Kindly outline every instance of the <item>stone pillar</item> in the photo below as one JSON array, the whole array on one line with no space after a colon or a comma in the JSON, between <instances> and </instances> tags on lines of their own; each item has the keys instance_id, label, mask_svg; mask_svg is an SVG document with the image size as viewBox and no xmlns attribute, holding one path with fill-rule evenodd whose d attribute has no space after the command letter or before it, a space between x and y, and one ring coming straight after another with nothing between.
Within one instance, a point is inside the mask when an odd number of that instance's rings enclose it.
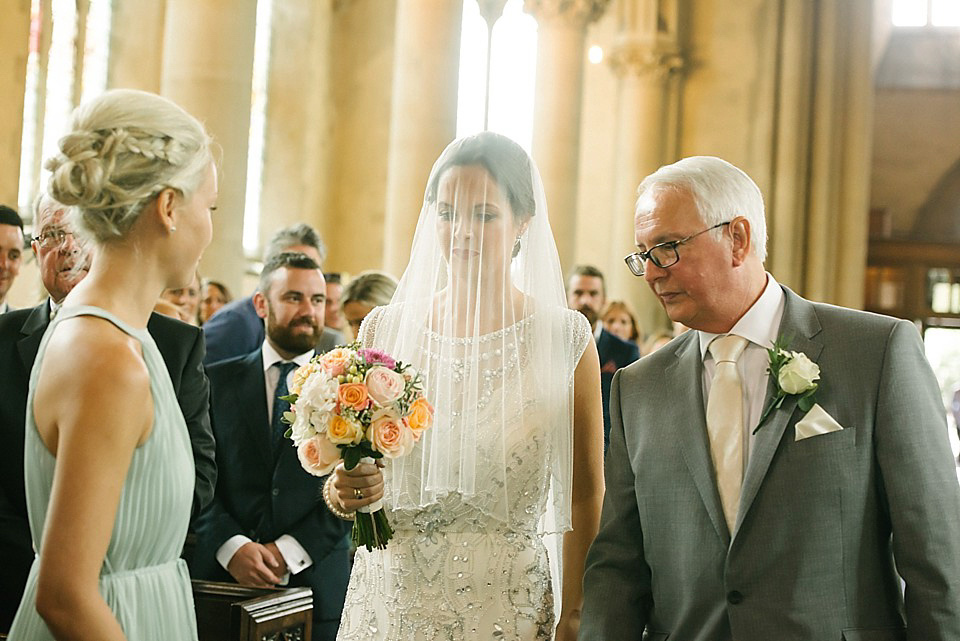
<instances>
[{"instance_id":1,"label":"stone pillar","mask_svg":"<svg viewBox=\"0 0 960 641\"><path fill-rule=\"evenodd\" d=\"M200 272L214 273L234 291L240 291L245 264L242 238L250 116L252 69L256 15L256 0L167 0L164 34L161 93L175 101L205 124L220 150L218 210L214 216L214 238L204 255Z\"/></svg>"},{"instance_id":2,"label":"stone pillar","mask_svg":"<svg viewBox=\"0 0 960 641\"><path fill-rule=\"evenodd\" d=\"M670 89L674 76L682 69L683 60L674 43L654 35L631 34L623 37L610 54L609 61L619 79L619 94L617 118L619 134L615 150L614 203L615 220L611 228L615 268L608 274L609 288L627 296L637 311L640 322L645 332L668 326L664 312L644 280L634 276L624 267L621 258L635 250L633 215L638 186L643 178L671 159L666 152L675 145L667 136L676 129L670 126L672 101Z\"/></svg>"},{"instance_id":3,"label":"stone pillar","mask_svg":"<svg viewBox=\"0 0 960 641\"><path fill-rule=\"evenodd\" d=\"M330 92L329 65L317 63L327 60L330 50L330 27L332 7L329 3L312 0L273 0L270 30L271 30L260 204L259 238L261 248L278 229L303 221L322 231L326 210L330 145Z\"/></svg>"},{"instance_id":4,"label":"stone pillar","mask_svg":"<svg viewBox=\"0 0 960 641\"><path fill-rule=\"evenodd\" d=\"M157 93L161 88L161 72L163 64L163 52L166 0L114 0L112 8L107 81L107 88L131 88Z\"/></svg>"},{"instance_id":5,"label":"stone pillar","mask_svg":"<svg viewBox=\"0 0 960 641\"><path fill-rule=\"evenodd\" d=\"M0 165L5 168L0 174L0 202L16 207L18 197L25 87L27 60L30 48L31 14L31 0L17 0L5 3L3 18L0 22L0 58L3 62L0 68L0 94L3 98L0 102Z\"/></svg>"},{"instance_id":6,"label":"stone pillar","mask_svg":"<svg viewBox=\"0 0 960 641\"><path fill-rule=\"evenodd\" d=\"M385 224L384 269L398 277L405 268L422 203L425 186L432 165L446 145L454 138L456 131L460 37L462 17L462 0L397 0L395 53L391 107Z\"/></svg>"},{"instance_id":7,"label":"stone pillar","mask_svg":"<svg viewBox=\"0 0 960 641\"><path fill-rule=\"evenodd\" d=\"M553 233L556 240L561 263L565 269L570 267L574 256L582 91L585 41L587 24L601 16L610 0L525 0L524 9L536 18L538 23L538 46L532 153L542 177Z\"/></svg>"}]
</instances>

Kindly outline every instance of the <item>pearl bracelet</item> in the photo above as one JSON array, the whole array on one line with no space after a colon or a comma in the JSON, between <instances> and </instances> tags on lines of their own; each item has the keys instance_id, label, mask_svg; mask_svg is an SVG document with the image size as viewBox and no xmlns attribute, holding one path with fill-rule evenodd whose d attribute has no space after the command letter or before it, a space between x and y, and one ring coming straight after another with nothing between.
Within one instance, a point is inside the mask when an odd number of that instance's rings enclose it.
<instances>
[{"instance_id":1,"label":"pearl bracelet","mask_svg":"<svg viewBox=\"0 0 960 641\"><path fill-rule=\"evenodd\" d=\"M335 506L330 496L330 489L329 491L331 477L328 476L324 483L322 493L324 501L329 511L335 516L343 520L352 521L355 519L355 512L344 512Z\"/></svg>"}]
</instances>

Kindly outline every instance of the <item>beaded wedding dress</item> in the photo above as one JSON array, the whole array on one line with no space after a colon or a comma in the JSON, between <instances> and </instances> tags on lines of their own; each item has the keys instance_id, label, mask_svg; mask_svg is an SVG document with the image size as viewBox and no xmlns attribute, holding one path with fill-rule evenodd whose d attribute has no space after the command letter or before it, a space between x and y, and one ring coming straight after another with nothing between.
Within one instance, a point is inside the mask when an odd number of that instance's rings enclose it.
<instances>
[{"instance_id":1,"label":"beaded wedding dress","mask_svg":"<svg viewBox=\"0 0 960 641\"><path fill-rule=\"evenodd\" d=\"M470 364L474 361L483 365L473 425L478 426L475 492L468 500L456 491L444 495L427 507L395 509L388 512L395 535L385 550L357 551L337 641L462 641L470 639L552 640L555 614L550 565L542 536L542 517L548 509L552 430L569 428L565 407L555 416L543 400L523 393L537 387L530 382L540 374L529 366L537 338L531 331L535 325L530 317L500 331L475 338L447 338L424 330L422 353L429 362L414 364L425 374L427 390L437 381L446 380L455 395L458 383L471 380ZM571 359L567 376L559 379L568 381L592 333L583 315L563 309L562 330ZM378 308L366 319L362 334L366 346L371 346L385 308ZM404 461L406 470L418 470L425 452L419 448ZM454 422L460 417L445 415L439 407L435 423ZM389 506L393 487L406 492L405 481L388 485L386 502ZM506 442L501 443L501 416L508 424ZM498 473L504 463L506 473L502 481ZM500 345L515 345L516 350L504 350Z\"/></svg>"}]
</instances>

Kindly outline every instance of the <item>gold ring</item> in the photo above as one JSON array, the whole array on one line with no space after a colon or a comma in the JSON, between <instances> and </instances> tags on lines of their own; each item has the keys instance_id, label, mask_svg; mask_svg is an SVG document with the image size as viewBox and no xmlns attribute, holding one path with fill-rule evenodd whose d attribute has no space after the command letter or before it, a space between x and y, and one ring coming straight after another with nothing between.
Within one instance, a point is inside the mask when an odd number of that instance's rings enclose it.
<instances>
[{"instance_id":1,"label":"gold ring","mask_svg":"<svg viewBox=\"0 0 960 641\"><path fill-rule=\"evenodd\" d=\"M359 488L355 488L354 490L355 498L358 500L362 500L364 497L363 491Z\"/></svg>"}]
</instances>

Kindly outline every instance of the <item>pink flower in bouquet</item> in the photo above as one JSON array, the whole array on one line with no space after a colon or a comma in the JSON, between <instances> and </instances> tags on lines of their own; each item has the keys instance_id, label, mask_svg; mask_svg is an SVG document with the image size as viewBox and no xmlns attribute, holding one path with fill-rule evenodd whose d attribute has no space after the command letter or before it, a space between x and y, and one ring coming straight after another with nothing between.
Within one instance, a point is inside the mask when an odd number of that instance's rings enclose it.
<instances>
[{"instance_id":1,"label":"pink flower in bouquet","mask_svg":"<svg viewBox=\"0 0 960 641\"><path fill-rule=\"evenodd\" d=\"M358 355L365 360L365 362L371 365L382 365L391 370L395 369L396 365L396 361L390 356L383 351L372 349L358 349Z\"/></svg>"},{"instance_id":2,"label":"pink flower in bouquet","mask_svg":"<svg viewBox=\"0 0 960 641\"><path fill-rule=\"evenodd\" d=\"M390 412L382 411L376 413L367 431L367 436L376 450L382 453L385 458L397 458L406 455L412 448L415 442L412 431L401 420Z\"/></svg>"},{"instance_id":3,"label":"pink flower in bouquet","mask_svg":"<svg viewBox=\"0 0 960 641\"><path fill-rule=\"evenodd\" d=\"M341 405L350 407L357 411L361 411L367 408L370 404L370 400L366 386L359 383L347 383L339 385L338 392L338 399Z\"/></svg>"},{"instance_id":4,"label":"pink flower in bouquet","mask_svg":"<svg viewBox=\"0 0 960 641\"><path fill-rule=\"evenodd\" d=\"M382 407L397 401L404 393L406 383L403 376L391 370L381 366L374 366L367 371L365 382L369 396L378 405Z\"/></svg>"},{"instance_id":5,"label":"pink flower in bouquet","mask_svg":"<svg viewBox=\"0 0 960 641\"><path fill-rule=\"evenodd\" d=\"M415 441L419 441L422 433L432 425L433 419L434 409L425 398L421 397L411 404L408 416L404 420L411 431Z\"/></svg>"},{"instance_id":6,"label":"pink flower in bouquet","mask_svg":"<svg viewBox=\"0 0 960 641\"><path fill-rule=\"evenodd\" d=\"M319 362L324 369L332 376L339 376L345 374L354 353L348 348L339 347L329 351L320 357Z\"/></svg>"},{"instance_id":7,"label":"pink flower in bouquet","mask_svg":"<svg viewBox=\"0 0 960 641\"><path fill-rule=\"evenodd\" d=\"M316 435L302 442L297 449L298 457L303 468L309 473L315 476L324 476L331 473L341 458L341 450L327 438L320 435Z\"/></svg>"}]
</instances>

